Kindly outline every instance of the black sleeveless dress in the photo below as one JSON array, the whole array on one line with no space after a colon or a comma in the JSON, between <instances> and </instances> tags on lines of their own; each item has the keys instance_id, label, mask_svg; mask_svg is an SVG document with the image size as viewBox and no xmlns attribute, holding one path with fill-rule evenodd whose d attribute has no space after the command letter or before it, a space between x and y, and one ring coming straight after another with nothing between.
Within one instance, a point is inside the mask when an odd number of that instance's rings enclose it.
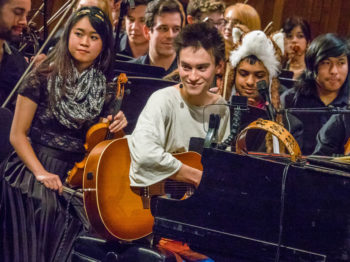
<instances>
[{"instance_id":1,"label":"black sleeveless dress","mask_svg":"<svg viewBox=\"0 0 350 262\"><path fill-rule=\"evenodd\" d=\"M89 229L84 213L82 200L75 196L65 193L61 196L56 192L47 188L36 180L34 176L17 155L14 151L2 165L0 185L0 261L12 262L19 261L23 262L30 261L34 262L65 261L70 260L70 255L75 239ZM29 134L29 138L39 160L47 171L59 175L63 183L66 179L68 171L73 167L74 163L81 160L84 155L84 143L86 131L97 121L99 117L93 121L86 122L81 129L69 129L58 122L50 111L48 104L47 78L32 72L23 83L20 89L19 94L32 100L38 105ZM103 109L100 116L107 116L112 109L113 101L113 90L107 90L107 95Z\"/></svg>"}]
</instances>

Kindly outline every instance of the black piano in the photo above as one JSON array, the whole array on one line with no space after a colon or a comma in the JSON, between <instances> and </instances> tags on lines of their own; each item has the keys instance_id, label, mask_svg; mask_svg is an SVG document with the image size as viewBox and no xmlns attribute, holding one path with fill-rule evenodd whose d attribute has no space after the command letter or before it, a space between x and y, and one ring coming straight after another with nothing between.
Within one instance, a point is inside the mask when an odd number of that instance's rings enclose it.
<instances>
[{"instance_id":1,"label":"black piano","mask_svg":"<svg viewBox=\"0 0 350 262\"><path fill-rule=\"evenodd\" d=\"M204 171L202 180L199 187L191 197L185 200L176 200L160 197L152 199L151 210L155 218L154 230L155 242L163 237L186 242L192 249L208 256L216 261L350 261L350 173L344 164L336 167L323 166L304 160L298 163L291 163L288 158L257 155L244 156L229 152L211 148L207 148L203 150L202 159Z\"/></svg>"}]
</instances>

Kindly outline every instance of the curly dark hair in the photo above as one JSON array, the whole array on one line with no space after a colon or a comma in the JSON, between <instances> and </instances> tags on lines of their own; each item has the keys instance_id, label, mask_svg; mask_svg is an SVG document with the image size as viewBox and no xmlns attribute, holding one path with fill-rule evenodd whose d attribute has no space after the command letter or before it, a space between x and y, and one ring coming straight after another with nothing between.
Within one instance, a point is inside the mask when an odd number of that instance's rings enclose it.
<instances>
[{"instance_id":1,"label":"curly dark hair","mask_svg":"<svg viewBox=\"0 0 350 262\"><path fill-rule=\"evenodd\" d=\"M187 7L186 11L187 15L191 15L196 21L200 21L201 17L202 14L207 13L219 12L223 14L225 10L225 3L221 1L217 0L190 0L187 6Z\"/></svg>"},{"instance_id":2,"label":"curly dark hair","mask_svg":"<svg viewBox=\"0 0 350 262\"><path fill-rule=\"evenodd\" d=\"M181 22L182 26L184 26L185 20L185 15L184 10L182 5L179 1L175 0L154 0L150 2L149 2L146 9L145 14L145 24L148 28L152 29L154 26L155 15L161 15L164 13L179 13L181 18Z\"/></svg>"},{"instance_id":3,"label":"curly dark hair","mask_svg":"<svg viewBox=\"0 0 350 262\"><path fill-rule=\"evenodd\" d=\"M216 65L218 65L221 60L222 62L225 58L225 47L224 40L222 36L218 30L214 27L205 22L197 23L186 25L179 35L175 38L174 42L174 46L176 53L178 57L181 50L188 47L194 47L196 50L202 47L209 52L210 52L214 55Z\"/></svg>"}]
</instances>

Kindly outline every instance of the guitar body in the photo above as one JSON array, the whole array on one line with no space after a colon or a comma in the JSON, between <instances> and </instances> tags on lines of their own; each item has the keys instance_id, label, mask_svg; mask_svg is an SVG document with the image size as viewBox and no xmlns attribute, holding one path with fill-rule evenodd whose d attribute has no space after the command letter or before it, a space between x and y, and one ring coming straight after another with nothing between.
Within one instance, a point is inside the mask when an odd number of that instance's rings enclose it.
<instances>
[{"instance_id":1,"label":"guitar body","mask_svg":"<svg viewBox=\"0 0 350 262\"><path fill-rule=\"evenodd\" d=\"M109 129L108 130L109 123L97 123L91 127L88 131L86 135L86 142L84 146L87 152L89 152L99 143L102 141L104 141ZM84 169L88 155L87 153L82 161L75 164L73 168L69 171L67 176L66 181L72 188L82 188L83 179L83 175ZM125 134L122 130L112 135L114 139L123 137Z\"/></svg>"},{"instance_id":2,"label":"guitar body","mask_svg":"<svg viewBox=\"0 0 350 262\"><path fill-rule=\"evenodd\" d=\"M105 140L120 138L125 135L123 129L113 134L109 132L109 122L99 122L88 129L86 136L86 141L84 146L86 153L84 159L80 162L75 164L73 168L68 172L68 176L66 182L73 188L82 188L84 170L87 159L90 152L94 149L96 145ZM114 102L114 111L112 115L112 119L114 119L114 116L119 112L124 94L124 84L126 84L128 80L125 74L121 73L118 77L117 84L116 100Z\"/></svg>"},{"instance_id":3,"label":"guitar body","mask_svg":"<svg viewBox=\"0 0 350 262\"><path fill-rule=\"evenodd\" d=\"M130 167L130 154L126 138L112 140L107 140L100 143L92 150L87 159L83 177L84 199L84 205L87 216L92 226L97 233L107 239L116 239L130 241L144 237L151 234L154 220L149 208L145 208L142 199L138 193L140 189L130 187L129 171ZM191 152L175 155L180 161L191 166L202 170L199 154Z\"/></svg>"}]
</instances>

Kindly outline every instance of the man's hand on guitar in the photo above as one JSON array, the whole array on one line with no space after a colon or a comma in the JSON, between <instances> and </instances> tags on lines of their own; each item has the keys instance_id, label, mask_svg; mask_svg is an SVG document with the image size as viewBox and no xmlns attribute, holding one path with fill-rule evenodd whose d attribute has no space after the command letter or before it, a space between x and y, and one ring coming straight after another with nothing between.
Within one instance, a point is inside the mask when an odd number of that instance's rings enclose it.
<instances>
[{"instance_id":1,"label":"man's hand on guitar","mask_svg":"<svg viewBox=\"0 0 350 262\"><path fill-rule=\"evenodd\" d=\"M112 116L113 115L109 115L107 118L111 123L109 126L109 128L110 132L115 133L121 130L126 127L128 123L126 118L123 112L121 111L119 111L115 116L112 123Z\"/></svg>"},{"instance_id":2,"label":"man's hand on guitar","mask_svg":"<svg viewBox=\"0 0 350 262\"><path fill-rule=\"evenodd\" d=\"M202 174L203 172L195 168L189 166L185 164L183 164L178 172L177 172L172 176L170 177L171 179L187 183L192 184L197 188L199 186L202 176Z\"/></svg>"}]
</instances>

